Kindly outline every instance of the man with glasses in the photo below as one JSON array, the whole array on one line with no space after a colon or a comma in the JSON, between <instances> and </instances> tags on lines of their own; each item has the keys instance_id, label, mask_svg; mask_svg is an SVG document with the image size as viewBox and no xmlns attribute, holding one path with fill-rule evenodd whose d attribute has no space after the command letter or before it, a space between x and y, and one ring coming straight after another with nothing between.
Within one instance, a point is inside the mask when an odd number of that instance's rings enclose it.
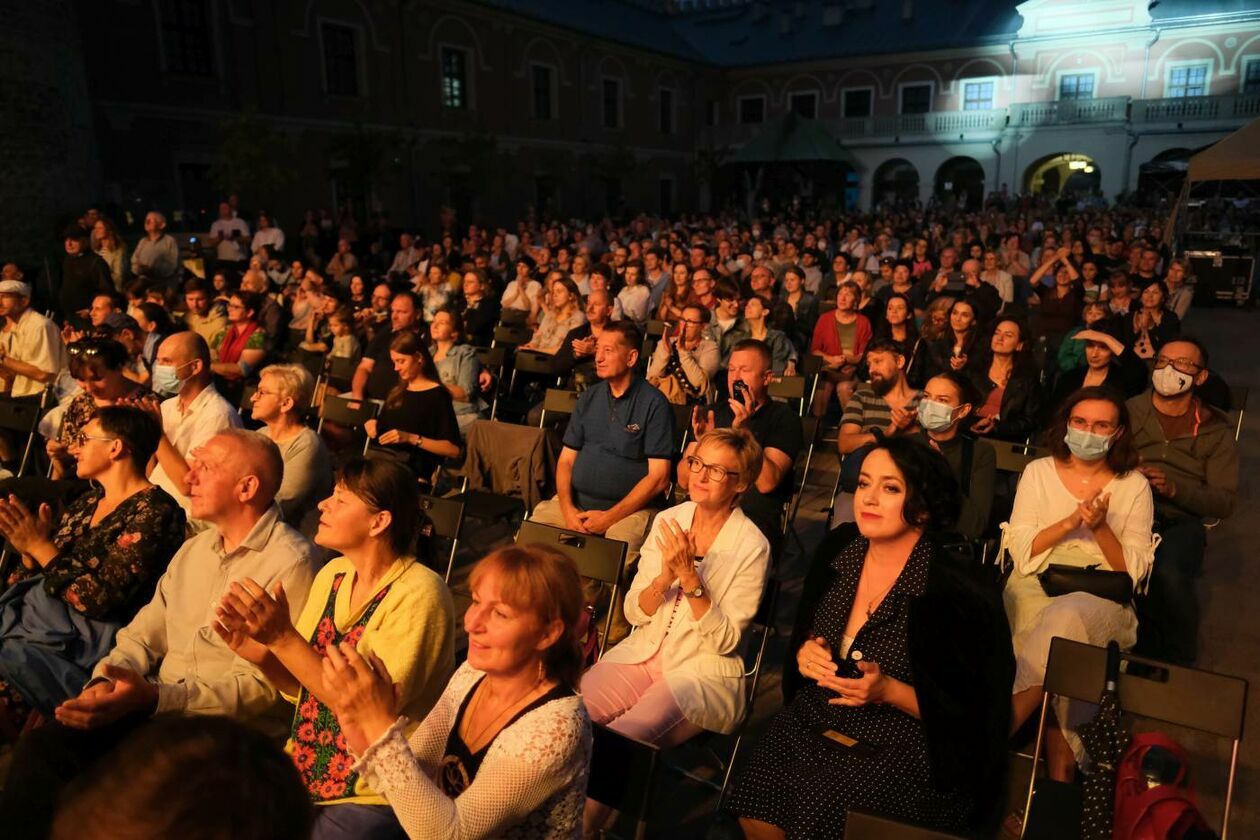
<instances>
[{"instance_id":1,"label":"man with glasses","mask_svg":"<svg viewBox=\"0 0 1260 840\"><path fill-rule=\"evenodd\" d=\"M773 376L771 350L765 343L756 339L743 339L733 346L727 371L727 385L730 398L707 409L697 406L692 413L692 438L685 451L686 456L694 455L699 439L712 428L745 428L761 446L763 453L762 468L755 481L740 498L741 509L758 526L776 551L782 537L781 518L785 505L790 501L794 484L794 462L803 445L801 418L786 404L769 399L768 388ZM685 491L689 485L691 469L685 459L677 470L678 486Z\"/></svg>"},{"instance_id":2,"label":"man with glasses","mask_svg":"<svg viewBox=\"0 0 1260 840\"><path fill-rule=\"evenodd\" d=\"M1195 579L1201 574L1206 537L1205 520L1219 520L1232 514L1237 497L1238 459L1232 428L1225 416L1202 400L1196 392L1209 378L1207 350L1195 339L1182 337L1164 344L1155 361L1151 392L1131 398L1127 404L1141 461L1140 471L1149 479L1156 502L1155 531L1161 535L1147 595L1138 597L1139 630L1138 651L1144 655L1190 666L1196 660L1199 614Z\"/></svg>"}]
</instances>

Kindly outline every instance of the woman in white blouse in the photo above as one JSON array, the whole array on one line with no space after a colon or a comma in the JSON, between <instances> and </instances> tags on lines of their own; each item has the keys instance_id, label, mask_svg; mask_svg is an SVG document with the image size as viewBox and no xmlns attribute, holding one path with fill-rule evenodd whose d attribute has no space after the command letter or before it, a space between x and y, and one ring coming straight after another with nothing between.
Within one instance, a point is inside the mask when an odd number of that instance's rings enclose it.
<instances>
[{"instance_id":1,"label":"woman in white blouse","mask_svg":"<svg viewBox=\"0 0 1260 840\"><path fill-rule=\"evenodd\" d=\"M704 730L728 733L734 730L744 714L743 667L737 651L741 636L758 609L769 565L770 547L760 530L738 507L740 495L754 482L761 469L762 449L745 429L716 429L703 436L687 463L692 475L688 488L691 500L658 514L640 554L637 571L625 601L625 617L637 630L610 651L582 677L581 689L592 720L631 737L666 747L676 745ZM590 800L586 813L587 836L603 828L610 815L609 809Z\"/></svg>"},{"instance_id":2,"label":"woman in white blouse","mask_svg":"<svg viewBox=\"0 0 1260 840\"><path fill-rule=\"evenodd\" d=\"M570 559L544 546L512 546L492 552L475 566L470 577L472 600L464 619L469 641L467 661L456 671L435 706L418 726L397 714L396 686L384 664L373 654L369 663L346 644L328 647L323 668L324 691L352 753L359 759L351 768L386 799L411 840L476 840L480 838L522 838L552 840L579 837L591 748L590 722L581 697L574 692L582 668L578 626L583 604L580 579Z\"/></svg>"},{"instance_id":3,"label":"woman in white blouse","mask_svg":"<svg viewBox=\"0 0 1260 840\"><path fill-rule=\"evenodd\" d=\"M522 345L518 349L553 355L557 353L569 331L585 323L585 317L580 296L575 285L567 278L558 276L551 280L548 288L550 303L530 341Z\"/></svg>"},{"instance_id":4,"label":"woman in white blouse","mask_svg":"<svg viewBox=\"0 0 1260 840\"><path fill-rule=\"evenodd\" d=\"M1125 406L1106 388L1094 387L1079 389L1065 401L1046 437L1052 456L1032 461L1021 476L1010 521L1004 528L1004 545L1015 567L1004 589L1004 602L1011 627L1017 667L1013 693L1013 730L1017 730L1040 703L1051 640L1058 636L1102 647L1113 639L1126 649L1136 644L1137 618L1131 603L1121 604L1083 591L1048 597L1036 577L1054 563L1128 573L1137 591L1150 571L1158 538L1152 536L1153 502L1148 480L1136 470L1138 459ZM1065 699L1054 703L1060 729L1051 730L1048 742L1050 774L1058 780L1070 780L1080 747Z\"/></svg>"}]
</instances>

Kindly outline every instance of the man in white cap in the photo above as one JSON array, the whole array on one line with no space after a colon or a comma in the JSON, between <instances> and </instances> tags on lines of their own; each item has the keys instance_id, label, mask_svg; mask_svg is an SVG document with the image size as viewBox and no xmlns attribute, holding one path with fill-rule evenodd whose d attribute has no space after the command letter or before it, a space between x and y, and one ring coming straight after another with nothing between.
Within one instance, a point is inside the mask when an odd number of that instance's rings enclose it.
<instances>
[{"instance_id":1,"label":"man in white cap","mask_svg":"<svg viewBox=\"0 0 1260 840\"><path fill-rule=\"evenodd\" d=\"M3 327L0 331L0 376L8 385L8 394L15 398L40 396L46 385L54 380L66 364L65 348L59 331L55 323L30 307L31 288L25 282L12 279L0 280L0 316L4 317Z\"/></svg>"}]
</instances>

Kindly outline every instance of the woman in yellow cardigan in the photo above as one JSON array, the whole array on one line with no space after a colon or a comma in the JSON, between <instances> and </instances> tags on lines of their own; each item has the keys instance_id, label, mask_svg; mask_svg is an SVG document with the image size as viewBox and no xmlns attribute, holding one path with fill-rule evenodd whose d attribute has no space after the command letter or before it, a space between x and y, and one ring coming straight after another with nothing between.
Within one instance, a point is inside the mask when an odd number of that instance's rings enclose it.
<instances>
[{"instance_id":1,"label":"woman in yellow cardigan","mask_svg":"<svg viewBox=\"0 0 1260 840\"><path fill-rule=\"evenodd\" d=\"M331 645L349 643L365 656L373 654L386 664L397 684L402 712L412 720L422 720L441 693L454 667L454 608L443 579L415 559L414 550L420 522L417 483L405 467L388 461L351 461L340 473L332 496L321 503L316 544L341 554L319 571L295 626L290 622L287 601L279 584L269 593L249 578L233 584L218 606L216 630L239 656L256 665L296 708L287 748L319 812L312 838L401 837L401 829L384 799L350 770L353 763L336 718L321 697L323 652Z\"/></svg>"}]
</instances>

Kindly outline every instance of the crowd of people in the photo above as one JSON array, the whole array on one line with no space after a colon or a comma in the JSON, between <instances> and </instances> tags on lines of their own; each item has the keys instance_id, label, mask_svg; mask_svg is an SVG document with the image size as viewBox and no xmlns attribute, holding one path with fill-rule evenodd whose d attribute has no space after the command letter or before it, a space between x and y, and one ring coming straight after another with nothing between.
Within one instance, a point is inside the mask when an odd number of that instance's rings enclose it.
<instances>
[{"instance_id":1,"label":"crowd of people","mask_svg":"<svg viewBox=\"0 0 1260 840\"><path fill-rule=\"evenodd\" d=\"M1233 511L1239 475L1227 385L1211 370L1208 346L1182 330L1193 294L1187 267L1164 246L1160 219L1142 208L997 196L980 212L892 210L859 215L551 223L361 238L352 218L326 224L312 212L288 238L272 218L224 201L200 253L182 253L155 210L131 250L112 222L93 209L65 230L65 258L45 315L22 268L9 263L0 278L0 378L6 399L40 407L39 445L10 432L1 438L0 529L8 548L0 606L0 744L12 753L0 814L11 837L173 832L191 820L234 820L241 837L596 837L617 814L586 796L594 724L663 747L739 728L747 716L741 643L792 540L802 454L831 447L839 458L837 524L810 555L783 680L786 704L739 766L726 804L748 838L840 836L850 807L953 831L1000 824L1011 740L1041 701L1051 638L1120 645L1178 665L1195 662L1207 527ZM531 505L530 520L627 544L624 599L610 606L609 637L592 647L592 588L563 554L538 545L502 545L472 566L461 640L450 587L435 570L420 494L445 494L474 433L503 437L532 420L556 380L578 393L559 437L552 495ZM1075 731L1087 709L1057 700L1048 748L1051 775L1066 780L1089 758ZM362 428L315 420L331 397L373 410ZM998 581L976 559L987 540L1008 570ZM1001 453L1034 456L1018 477L999 469ZM1044 573L1066 568L1075 584L1050 591ZM504 366L482 366L492 344L506 349ZM794 403L771 395L785 382L799 383Z\"/></svg>"}]
</instances>

